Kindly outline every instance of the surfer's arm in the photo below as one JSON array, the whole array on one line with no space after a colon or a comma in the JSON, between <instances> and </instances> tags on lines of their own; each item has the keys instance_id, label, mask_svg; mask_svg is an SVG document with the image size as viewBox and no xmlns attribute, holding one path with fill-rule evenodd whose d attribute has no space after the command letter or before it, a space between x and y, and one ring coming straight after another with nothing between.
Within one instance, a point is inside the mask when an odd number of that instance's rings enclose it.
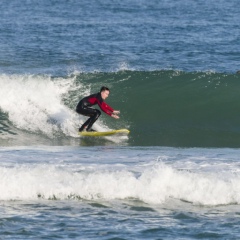
<instances>
[{"instance_id":1,"label":"surfer's arm","mask_svg":"<svg viewBox=\"0 0 240 240\"><path fill-rule=\"evenodd\" d=\"M105 102L101 100L97 99L96 99L98 104L102 111L109 115L110 116L116 119L120 118L119 117L117 114L121 113L119 112L121 111L115 110L111 107Z\"/></svg>"},{"instance_id":2,"label":"surfer's arm","mask_svg":"<svg viewBox=\"0 0 240 240\"><path fill-rule=\"evenodd\" d=\"M113 116L112 115L114 111L114 109L112 108L107 104L103 101L102 102L98 102L98 104L102 111L109 115L109 116Z\"/></svg>"},{"instance_id":3,"label":"surfer's arm","mask_svg":"<svg viewBox=\"0 0 240 240\"><path fill-rule=\"evenodd\" d=\"M116 119L119 119L119 116L116 114L120 114L120 111L112 109L111 107L104 102L104 104L105 104L107 108L110 112L111 113L110 116Z\"/></svg>"}]
</instances>

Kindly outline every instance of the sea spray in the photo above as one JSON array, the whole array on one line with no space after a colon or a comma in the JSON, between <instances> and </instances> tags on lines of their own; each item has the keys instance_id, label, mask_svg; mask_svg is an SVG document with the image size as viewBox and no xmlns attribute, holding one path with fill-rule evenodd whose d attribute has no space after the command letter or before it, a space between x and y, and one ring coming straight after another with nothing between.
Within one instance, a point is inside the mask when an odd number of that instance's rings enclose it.
<instances>
[{"instance_id":1,"label":"sea spray","mask_svg":"<svg viewBox=\"0 0 240 240\"><path fill-rule=\"evenodd\" d=\"M48 135L52 135L61 128L63 132L74 135L74 122L76 118L72 111L62 104L62 95L68 91L71 82L64 80L52 81L49 76L15 75L0 75L1 86L2 84L0 95L0 106L2 110L7 113L11 122L18 128L33 132L42 132Z\"/></svg>"},{"instance_id":2,"label":"sea spray","mask_svg":"<svg viewBox=\"0 0 240 240\"><path fill-rule=\"evenodd\" d=\"M51 138L62 133L66 136L78 137L77 130L80 124L84 121L84 117L76 114L75 109L71 109L64 103L69 101L68 97L64 96L70 91L76 90L75 81L75 76L69 77L67 79L63 78L51 78L50 76L28 75L1 75L0 78L1 85L0 94L0 108L2 112L8 115L10 121L16 128L34 133L41 133ZM81 83L76 87L82 91L78 92L80 96L89 93L88 89L81 87Z\"/></svg>"},{"instance_id":3,"label":"sea spray","mask_svg":"<svg viewBox=\"0 0 240 240\"><path fill-rule=\"evenodd\" d=\"M1 184L0 182L1 200L35 200L39 198L50 199L77 199L96 200L101 199L106 200L123 199L136 199L151 204L162 204L171 199L176 199L186 201L198 205L215 205L240 204L240 180L239 176L234 174L226 180L217 173L195 173L184 170L180 171L163 163L156 165L142 168L140 172L133 172L129 169L113 169L106 167L97 167L85 168L81 167L78 169L76 165L74 169L67 166L49 166L39 164L34 166L16 166L11 168L5 167L0 167Z\"/></svg>"}]
</instances>

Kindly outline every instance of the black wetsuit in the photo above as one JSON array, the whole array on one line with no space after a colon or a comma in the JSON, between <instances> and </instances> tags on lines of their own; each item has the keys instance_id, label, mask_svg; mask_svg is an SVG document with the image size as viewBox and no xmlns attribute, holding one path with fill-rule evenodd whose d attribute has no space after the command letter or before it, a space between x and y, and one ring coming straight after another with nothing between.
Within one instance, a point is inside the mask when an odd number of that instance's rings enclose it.
<instances>
[{"instance_id":1,"label":"black wetsuit","mask_svg":"<svg viewBox=\"0 0 240 240\"><path fill-rule=\"evenodd\" d=\"M92 126L99 117L101 114L101 112L99 110L91 108L91 106L98 104L102 111L111 116L114 110L110 106L105 103L101 96L101 95L100 91L99 93L93 94L82 99L78 104L76 108L76 112L85 116L89 116L90 117L79 129L79 131L83 131L86 128L87 131L90 131Z\"/></svg>"}]
</instances>

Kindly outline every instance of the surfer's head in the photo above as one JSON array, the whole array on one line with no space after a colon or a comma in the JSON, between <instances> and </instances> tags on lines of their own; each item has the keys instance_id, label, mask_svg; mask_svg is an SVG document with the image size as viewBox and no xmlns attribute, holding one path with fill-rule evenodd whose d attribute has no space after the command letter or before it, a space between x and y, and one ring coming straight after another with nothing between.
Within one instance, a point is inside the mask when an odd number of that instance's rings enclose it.
<instances>
[{"instance_id":1,"label":"surfer's head","mask_svg":"<svg viewBox=\"0 0 240 240\"><path fill-rule=\"evenodd\" d=\"M110 90L108 87L102 86L104 87L101 87L100 91L102 99L104 100L109 96Z\"/></svg>"}]
</instances>

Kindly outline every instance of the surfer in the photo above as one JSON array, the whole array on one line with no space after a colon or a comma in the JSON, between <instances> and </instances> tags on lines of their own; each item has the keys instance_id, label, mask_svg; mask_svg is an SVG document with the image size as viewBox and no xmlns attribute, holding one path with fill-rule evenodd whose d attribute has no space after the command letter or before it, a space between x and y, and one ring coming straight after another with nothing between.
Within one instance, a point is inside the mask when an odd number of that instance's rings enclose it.
<instances>
[{"instance_id":1,"label":"surfer","mask_svg":"<svg viewBox=\"0 0 240 240\"><path fill-rule=\"evenodd\" d=\"M83 98L78 104L76 108L76 112L82 115L90 117L79 129L79 133L85 130L88 131L96 131L92 129L93 124L94 124L101 114L101 113L98 109L90 108L94 105L98 104L101 110L110 116L116 119L120 117L117 115L121 113L119 112L121 111L115 110L103 101L108 97L110 92L109 88L102 86L99 92Z\"/></svg>"}]
</instances>

